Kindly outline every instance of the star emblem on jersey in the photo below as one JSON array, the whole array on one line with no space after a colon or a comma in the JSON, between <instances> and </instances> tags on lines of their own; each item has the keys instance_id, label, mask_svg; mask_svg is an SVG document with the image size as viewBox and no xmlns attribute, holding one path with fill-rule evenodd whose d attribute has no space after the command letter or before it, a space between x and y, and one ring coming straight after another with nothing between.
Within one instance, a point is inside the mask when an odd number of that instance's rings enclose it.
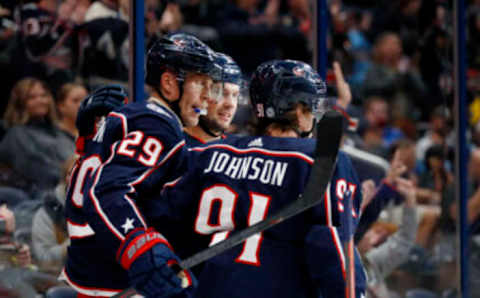
<instances>
[{"instance_id":1,"label":"star emblem on jersey","mask_svg":"<svg viewBox=\"0 0 480 298\"><path fill-rule=\"evenodd\" d=\"M135 219L127 218L126 219L125 223L121 226L124 230L124 234L128 234L127 233L129 230L134 228L133 224L134 220Z\"/></svg>"}]
</instances>

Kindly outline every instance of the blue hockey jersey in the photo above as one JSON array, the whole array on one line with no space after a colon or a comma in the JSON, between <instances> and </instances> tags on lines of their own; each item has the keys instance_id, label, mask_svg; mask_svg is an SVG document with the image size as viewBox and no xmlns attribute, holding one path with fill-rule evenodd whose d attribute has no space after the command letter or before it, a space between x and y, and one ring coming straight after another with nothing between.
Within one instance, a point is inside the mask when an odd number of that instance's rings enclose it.
<instances>
[{"instance_id":1,"label":"blue hockey jersey","mask_svg":"<svg viewBox=\"0 0 480 298\"><path fill-rule=\"evenodd\" d=\"M68 252L63 278L81 294L111 296L128 287L128 274L117 262L115 255L119 246L129 232L138 227L147 227L145 220L139 209L142 203L141 198L150 197L152 193L158 193L165 182L173 180L186 171L188 154L184 141L181 122L171 110L160 102L152 98L148 101L129 104L109 114L104 124L100 128L89 146L90 149L74 169L67 195L66 208L67 225L71 242Z\"/></svg>"},{"instance_id":2,"label":"blue hockey jersey","mask_svg":"<svg viewBox=\"0 0 480 298\"><path fill-rule=\"evenodd\" d=\"M185 141L187 146L188 147L192 147L203 146L208 143L219 142L220 142L230 136L232 135L230 135L222 134L219 139L214 141L208 142L200 138L190 134L185 131L184 132Z\"/></svg>"},{"instance_id":3,"label":"blue hockey jersey","mask_svg":"<svg viewBox=\"0 0 480 298\"><path fill-rule=\"evenodd\" d=\"M256 137L232 137L217 143L191 149L191 167L183 177L165 186L161 198L149 201L149 206L145 213L147 220L165 235L181 258L185 258L204 248L227 238L229 234L253 224L275 213L302 193L310 173L316 141L311 139ZM315 297L319 292L315 277L326 269L323 265L312 271L308 264L323 259L323 251L318 251L316 255L309 254L310 237L317 229L330 228L358 214L361 198L356 175L347 156L340 152L330 188L321 204L274 227L251 237L242 244L206 262L201 269L196 271L200 281L196 297ZM339 255L337 254L332 262L341 267L331 266L338 270L337 278L344 281ZM323 240L331 242L335 254L339 253L330 235ZM349 198L353 198L353 210L346 210ZM355 229L357 217L353 217L351 230Z\"/></svg>"}]
</instances>

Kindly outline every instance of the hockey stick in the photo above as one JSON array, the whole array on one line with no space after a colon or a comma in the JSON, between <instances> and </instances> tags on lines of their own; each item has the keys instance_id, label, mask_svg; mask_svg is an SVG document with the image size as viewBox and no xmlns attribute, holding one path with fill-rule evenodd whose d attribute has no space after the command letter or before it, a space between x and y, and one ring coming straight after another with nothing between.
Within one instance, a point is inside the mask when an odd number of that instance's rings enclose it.
<instances>
[{"instance_id":1,"label":"hockey stick","mask_svg":"<svg viewBox=\"0 0 480 298\"><path fill-rule=\"evenodd\" d=\"M334 170L341 137L343 128L343 118L337 111L327 111L317 125L317 139L315 151L315 158L308 181L303 194L275 214L266 219L233 234L228 238L180 262L178 267L178 271L191 268L209 259L214 257L239 244L249 237L272 227L322 202L324 197L324 193L330 180ZM130 288L113 297L130 297L137 292Z\"/></svg>"}]
</instances>

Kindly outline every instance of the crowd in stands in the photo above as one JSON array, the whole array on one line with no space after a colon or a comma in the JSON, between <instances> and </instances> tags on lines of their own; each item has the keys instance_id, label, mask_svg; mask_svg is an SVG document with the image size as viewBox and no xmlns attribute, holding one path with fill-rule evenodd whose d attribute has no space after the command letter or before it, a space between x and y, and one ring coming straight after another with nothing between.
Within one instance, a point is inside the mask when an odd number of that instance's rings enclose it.
<instances>
[{"instance_id":1,"label":"crowd in stands","mask_svg":"<svg viewBox=\"0 0 480 298\"><path fill-rule=\"evenodd\" d=\"M458 214L458 205L454 195L453 71L453 0L328 0L328 61L338 61L350 88L353 101L344 108L350 124L345 132L345 151L351 152L364 184L364 201L383 186L394 188L405 198L391 198L366 204L356 241L371 273L379 279L375 283L378 297L415 297L454 297L457 248L455 242ZM13 280L0 272L0 288L18 287L16 282L38 281L25 291L46 293L46 285L54 286L69 244L63 210L68 172L74 161L76 113L82 99L91 91L107 83L127 85L129 44L128 35L128 0L42 0L24 1L0 0L0 70L3 79L0 90L0 216L7 223L0 236L0 270L22 270L33 275ZM246 80L260 63L273 59L295 59L311 63L314 43L313 0L146 0L145 5L146 47L167 32L182 31L196 35L214 49L231 55L243 70ZM468 220L470 226L471 284L472 297L480 297L480 279L473 274L480 271L480 59L480 0L469 0L467 10L467 82L469 159ZM246 102L240 102L231 132L244 133L251 113ZM334 98L343 90L335 87L334 67L331 62L326 79L330 96ZM395 255L394 246L405 248ZM378 264L394 257L396 262ZM385 256L385 251L394 251L392 255Z\"/></svg>"}]
</instances>

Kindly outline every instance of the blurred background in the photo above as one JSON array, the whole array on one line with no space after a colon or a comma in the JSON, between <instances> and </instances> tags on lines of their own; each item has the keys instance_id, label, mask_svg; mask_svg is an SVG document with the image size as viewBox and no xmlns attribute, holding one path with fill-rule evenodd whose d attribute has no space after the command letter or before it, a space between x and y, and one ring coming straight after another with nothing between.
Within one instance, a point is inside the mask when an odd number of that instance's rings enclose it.
<instances>
[{"instance_id":1,"label":"blurred background","mask_svg":"<svg viewBox=\"0 0 480 298\"><path fill-rule=\"evenodd\" d=\"M339 92L331 63L338 61L351 91L351 100L345 109L350 124L345 131L344 150L351 155L363 181L369 181L377 188L399 173L392 171L400 160L407 168L401 175L414 183L416 198L414 208L416 224L405 262L381 276L386 293L372 297L457 297L457 203L454 194L454 137L452 112L454 95L453 58L453 0L328 0L328 68L326 78L329 95L334 101ZM128 85L129 55L129 0L44 0L30 1L0 0L0 105L0 204L0 221L12 222L8 210L14 214L15 228L1 229L0 262L0 285L10 296L51 295L58 286L54 277L60 272L68 243L63 214L65 184L68 178L68 168L73 164L76 135L75 120L79 103L91 91L107 83ZM167 32L183 31L194 34L214 49L231 55L241 67L247 80L260 63L273 59L294 59L312 63L314 43L313 0L145 0L145 48ZM471 296L480 298L480 0L471 0L467 3L467 78L468 128L467 135L469 152L468 175L468 210ZM363 255L403 232L405 199L386 197L382 201L366 204L355 240ZM247 93L240 103L231 131L242 135L252 116ZM18 281L31 285L31 292L18 294ZM24 243L29 250L26 262L16 262L19 252L25 260ZM16 272L14 281L7 272Z\"/></svg>"}]
</instances>

